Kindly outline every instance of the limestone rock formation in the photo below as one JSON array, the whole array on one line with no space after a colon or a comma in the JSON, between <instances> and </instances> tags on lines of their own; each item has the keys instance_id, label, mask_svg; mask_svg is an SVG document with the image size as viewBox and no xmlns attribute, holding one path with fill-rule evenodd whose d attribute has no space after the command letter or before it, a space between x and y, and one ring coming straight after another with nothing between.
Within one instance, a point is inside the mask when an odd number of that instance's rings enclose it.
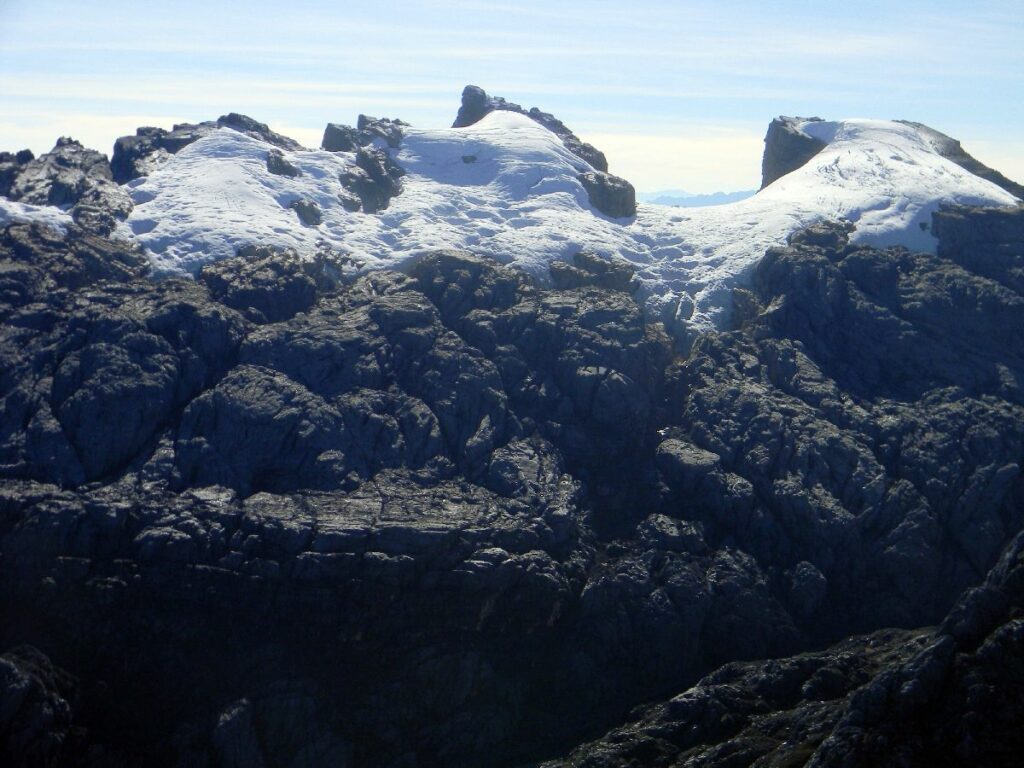
<instances>
[{"instance_id":1,"label":"limestone rock formation","mask_svg":"<svg viewBox=\"0 0 1024 768\"><path fill-rule=\"evenodd\" d=\"M9 199L35 205L50 205L68 208L76 222L90 231L102 234L111 234L117 220L126 218L134 207L127 193L113 181L111 169L106 156L83 146L73 139L62 137L51 151L33 159L31 153L19 152L0 166L1 193Z\"/></svg>"},{"instance_id":2,"label":"limestone rock formation","mask_svg":"<svg viewBox=\"0 0 1024 768\"><path fill-rule=\"evenodd\" d=\"M0 739L3 765L390 766L798 766L1015 765L1021 753L1024 629L1024 207L940 209L928 224L939 245L931 253L858 244L854 223L821 221L774 242L734 286L731 320L679 341L645 301L641 259L571 245L533 273L461 249L425 247L395 270L367 269L335 241L304 251L255 243L188 276L159 274L150 255L113 233L121 186L189 143L224 127L260 136L245 158L256 179L281 191L272 210L308 237L335 226L299 147L242 115L213 122L120 139L113 163L69 140L44 156L0 154L0 192L71 209L60 227L11 222L0 228ZM396 161L413 134L399 121L361 117L356 128L327 127L327 156L349 210L378 213L415 180ZM600 169L580 178L602 216L580 215L610 233L639 228L632 188ZM815 148L778 121L765 155L769 177L806 160ZM457 123L468 124L494 109L523 110L469 86ZM571 171L560 198L576 205L575 160L539 131ZM446 159L458 172L487 170L475 160L460 147ZM374 227L383 217L348 217Z\"/></svg>"},{"instance_id":3,"label":"limestone rock formation","mask_svg":"<svg viewBox=\"0 0 1024 768\"><path fill-rule=\"evenodd\" d=\"M341 173L340 181L349 195L341 200L346 208L353 211L360 210L370 214L379 212L387 208L392 198L402 192L401 177L405 175L405 170L393 160L387 152L366 147L361 147L356 152L355 165Z\"/></svg>"},{"instance_id":4,"label":"limestone rock formation","mask_svg":"<svg viewBox=\"0 0 1024 768\"><path fill-rule=\"evenodd\" d=\"M591 203L597 210L613 218L628 218L636 215L636 201L635 190L630 183L619 177L598 171L591 171L580 174L578 178L583 185L587 192Z\"/></svg>"},{"instance_id":5,"label":"limestone rock formation","mask_svg":"<svg viewBox=\"0 0 1024 768\"><path fill-rule=\"evenodd\" d=\"M535 107L528 110L501 97L489 97L481 87L468 85L463 89L461 105L453 125L457 128L472 125L494 110L512 111L529 117L558 135L567 149L591 165L596 170L607 174L608 164L605 155L591 144L582 141L561 121L549 113L544 112Z\"/></svg>"},{"instance_id":6,"label":"limestone rock formation","mask_svg":"<svg viewBox=\"0 0 1024 768\"><path fill-rule=\"evenodd\" d=\"M253 136L285 150L297 150L302 148L299 143L273 131L266 125L244 115L230 113L217 119L196 124L185 123L176 125L169 131L155 127L140 127L134 136L120 137L115 143L110 165L114 181L122 184L150 173L164 162L166 158L215 130L225 127Z\"/></svg>"},{"instance_id":7,"label":"limestone rock formation","mask_svg":"<svg viewBox=\"0 0 1024 768\"><path fill-rule=\"evenodd\" d=\"M795 127L795 123L804 119L781 116L772 120L764 140L765 146L762 161L762 189L783 176L804 165L827 145L823 142L801 132Z\"/></svg>"},{"instance_id":8,"label":"limestone rock formation","mask_svg":"<svg viewBox=\"0 0 1024 768\"><path fill-rule=\"evenodd\" d=\"M321 147L328 151L352 152L369 145L376 139L383 139L389 148L396 149L401 145L403 130L409 124L397 119L377 118L359 114L356 128L336 123L328 123L325 129Z\"/></svg>"}]
</instances>

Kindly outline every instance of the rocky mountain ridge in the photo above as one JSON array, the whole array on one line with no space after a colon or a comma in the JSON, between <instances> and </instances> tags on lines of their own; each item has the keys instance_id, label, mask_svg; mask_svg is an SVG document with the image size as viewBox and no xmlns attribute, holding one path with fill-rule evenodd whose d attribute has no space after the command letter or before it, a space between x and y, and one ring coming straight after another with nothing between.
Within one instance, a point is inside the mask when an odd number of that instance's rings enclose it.
<instances>
[{"instance_id":1,"label":"rocky mountain ridge","mask_svg":"<svg viewBox=\"0 0 1024 768\"><path fill-rule=\"evenodd\" d=\"M709 765L1011 765L1020 748L1021 533L1024 523L1024 213L1020 207L948 208L931 214L935 253L860 244L850 222L821 222L765 251L732 295L731 322L682 343L646 306L635 262L583 250L550 262L543 276L465 250L428 249L394 269L364 270L330 247L308 254L257 243L202 265L193 276L157 273L151 255L73 207L59 229L41 221L6 223L0 234L0 599L0 756L11 765L346 766ZM338 171L355 168L352 190L395 189L394 207L420 183L388 172L389 141L409 142L403 123L366 119L350 131L328 128L324 142L352 140ZM218 129L207 124L124 142L121 157L170 169L174 132L223 148L274 137L244 135L215 145ZM41 187L95 188L123 190L108 173L58 155L32 167ZM260 180L310 173L297 149L259 150ZM3 156L20 169L36 160Z\"/></svg>"}]
</instances>

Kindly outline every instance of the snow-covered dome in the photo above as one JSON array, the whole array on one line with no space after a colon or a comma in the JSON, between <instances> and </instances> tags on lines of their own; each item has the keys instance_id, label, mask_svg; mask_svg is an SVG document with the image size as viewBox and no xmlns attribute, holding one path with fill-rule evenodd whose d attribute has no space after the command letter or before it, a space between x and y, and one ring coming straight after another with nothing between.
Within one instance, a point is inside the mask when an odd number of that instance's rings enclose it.
<instances>
[{"instance_id":1,"label":"snow-covered dome","mask_svg":"<svg viewBox=\"0 0 1024 768\"><path fill-rule=\"evenodd\" d=\"M578 176L593 169L546 128L523 114L496 110L468 127L427 130L407 128L397 150L377 141L406 172L403 191L380 213L354 212L344 205L341 176L354 167L355 153L280 149L254 136L223 127L180 150L149 175L128 184L136 207L118 233L145 246L159 270L194 272L205 263L233 255L240 246L255 242L311 252L324 245L346 254L364 269L399 267L414 255L437 248L464 248L544 277L552 260L566 259L583 249L624 258L635 264L647 308L665 321L703 327L720 324L727 314L733 287L741 283L767 247L782 243L790 232L821 219L847 219L857 227L852 240L874 245L899 245L933 251L936 243L929 230L931 213L944 204L1009 205L1018 202L1014 196L939 154L931 129L907 123L875 120L795 121L791 127L824 145L806 164L777 179L751 198L725 206L684 209L640 204L635 217L614 220L594 209ZM289 206L299 200L316 203L322 221L305 225ZM267 169L267 155L277 150L301 175L276 175Z\"/></svg>"}]
</instances>

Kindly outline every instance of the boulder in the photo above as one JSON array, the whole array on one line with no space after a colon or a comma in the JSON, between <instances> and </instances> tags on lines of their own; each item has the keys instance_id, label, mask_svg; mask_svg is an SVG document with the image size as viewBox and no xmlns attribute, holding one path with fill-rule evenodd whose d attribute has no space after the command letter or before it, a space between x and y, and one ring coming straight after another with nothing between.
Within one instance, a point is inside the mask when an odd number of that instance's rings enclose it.
<instances>
[{"instance_id":1,"label":"boulder","mask_svg":"<svg viewBox=\"0 0 1024 768\"><path fill-rule=\"evenodd\" d=\"M276 149L268 152L266 160L266 166L269 173L294 178L298 177L302 175L301 170L292 163L286 159L281 151Z\"/></svg>"},{"instance_id":2,"label":"boulder","mask_svg":"<svg viewBox=\"0 0 1024 768\"><path fill-rule=\"evenodd\" d=\"M361 146L358 132L352 127L334 123L328 123L325 129L321 145L322 149L333 152L353 152Z\"/></svg>"},{"instance_id":3,"label":"boulder","mask_svg":"<svg viewBox=\"0 0 1024 768\"><path fill-rule=\"evenodd\" d=\"M303 199L290 202L288 208L295 211L300 221L306 226L319 226L322 222L322 212L318 204L314 201Z\"/></svg>"},{"instance_id":4,"label":"boulder","mask_svg":"<svg viewBox=\"0 0 1024 768\"><path fill-rule=\"evenodd\" d=\"M635 190L629 182L622 178L599 171L589 171L578 175L578 179L586 191L591 205L600 212L612 218L629 218L636 215L636 199Z\"/></svg>"}]
</instances>

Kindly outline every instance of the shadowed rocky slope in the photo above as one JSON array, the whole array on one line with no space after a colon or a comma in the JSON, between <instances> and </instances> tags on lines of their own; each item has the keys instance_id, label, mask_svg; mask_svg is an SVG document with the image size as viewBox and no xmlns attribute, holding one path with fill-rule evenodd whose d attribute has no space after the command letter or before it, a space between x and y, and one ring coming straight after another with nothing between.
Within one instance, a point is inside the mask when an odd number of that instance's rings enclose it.
<instances>
[{"instance_id":1,"label":"shadowed rocky slope","mask_svg":"<svg viewBox=\"0 0 1024 768\"><path fill-rule=\"evenodd\" d=\"M737 329L703 336L682 360L659 325L648 323L629 293L629 268L583 254L555 275L556 288L539 288L514 271L460 252L432 252L403 274L380 272L339 284L334 265L264 249L209 268L198 279L150 280L142 254L73 228L64 238L27 224L3 232L0 547L2 579L2 735L9 760L23 765L518 765L563 752L621 721L629 724L572 754L571 765L747 765L770 754L774 764L910 765L953 748L999 765L1011 751L1020 712L995 706L1018 691L1017 545L1012 545L982 591L957 596L982 581L1023 524L1024 302L1016 275L1020 212L962 210L940 216L941 256L849 246L843 225L813 227L766 255L738 302ZM631 706L675 694L726 661L731 663L674 700L624 720ZM957 732L940 726L968 710L978 714ZM736 663L823 647L776 662ZM956 605L940 630L896 631L937 623Z\"/></svg>"}]
</instances>

